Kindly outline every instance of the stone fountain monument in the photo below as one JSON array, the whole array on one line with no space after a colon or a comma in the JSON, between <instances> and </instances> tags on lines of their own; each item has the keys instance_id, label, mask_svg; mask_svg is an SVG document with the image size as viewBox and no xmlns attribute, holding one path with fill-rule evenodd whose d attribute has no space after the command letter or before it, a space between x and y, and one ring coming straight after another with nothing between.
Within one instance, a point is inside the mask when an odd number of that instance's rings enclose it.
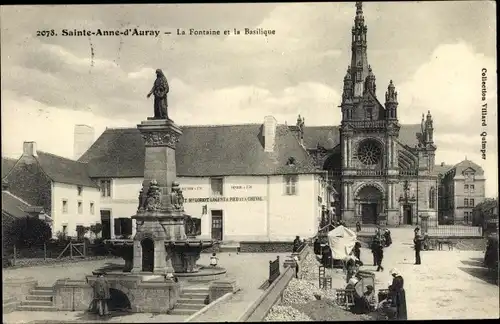
<instances>
[{"instance_id":1,"label":"stone fountain monument","mask_svg":"<svg viewBox=\"0 0 500 324\"><path fill-rule=\"evenodd\" d=\"M172 308L179 297L182 287L190 281L211 281L224 278L227 270L219 267L198 267L196 263L202 250L213 246L216 241L195 239L201 232L198 226L192 226L196 221L184 212L184 198L179 184L176 180L176 159L175 154L176 144L182 134L181 130L167 115L167 94L169 90L168 83L161 70L156 70L157 78L152 89L148 95L154 94L154 117L150 117L137 126L144 140L145 150L144 178L139 197L137 213L132 217L136 222L136 233L133 239L117 239L107 240L106 244L112 253L123 258L126 266L122 269L106 267L95 271L93 276L86 276L89 284L96 280L96 274L106 272L106 278L114 290L125 296L132 312L167 312ZM55 287L56 295L55 302L58 309L67 310L75 307L75 299L78 299L76 308L86 308L92 299L92 292L88 284L59 280ZM171 272L179 281L172 280Z\"/></svg>"}]
</instances>

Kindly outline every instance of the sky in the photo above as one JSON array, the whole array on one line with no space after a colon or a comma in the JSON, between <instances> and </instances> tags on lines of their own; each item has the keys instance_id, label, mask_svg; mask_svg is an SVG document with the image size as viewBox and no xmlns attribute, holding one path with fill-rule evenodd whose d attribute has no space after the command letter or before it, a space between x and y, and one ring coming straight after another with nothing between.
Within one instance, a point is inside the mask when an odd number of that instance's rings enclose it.
<instances>
[{"instance_id":1,"label":"sky","mask_svg":"<svg viewBox=\"0 0 500 324\"><path fill-rule=\"evenodd\" d=\"M306 125L339 125L341 116L340 105L343 78L350 60L351 31L356 10L354 2L334 3L288 3L132 5L103 5L1 6L1 94L2 156L18 157L22 152L23 141L36 141L38 149L73 159L74 125L83 123L94 127L97 137L108 127L133 127L152 114L152 99L145 98L155 79L154 69L161 68L169 81L169 115L178 125L261 123L266 115L272 115L281 123L294 124L298 114L305 117ZM430 110L434 120L437 163L455 164L467 157L483 167L487 178L486 196L498 197L497 146L496 26L495 1L432 1L427 2L369 2L363 4L365 22L368 27L368 59L376 78L378 99L382 102L390 79L395 83L399 101L398 116L401 124L420 123L421 114ZM123 30L135 29L160 31L160 36L62 36L62 30ZM189 32L189 28L221 30L221 36L177 35L177 29ZM244 35L244 28L275 30L275 35ZM482 159L480 133L487 131L486 159ZM484 102L488 105L486 126L481 126L481 106ZM486 69L486 96L482 102L482 69ZM37 36L37 31L55 31L57 36ZM235 29L243 31L239 36L234 34ZM224 35L224 30L231 30L231 35Z\"/></svg>"}]
</instances>

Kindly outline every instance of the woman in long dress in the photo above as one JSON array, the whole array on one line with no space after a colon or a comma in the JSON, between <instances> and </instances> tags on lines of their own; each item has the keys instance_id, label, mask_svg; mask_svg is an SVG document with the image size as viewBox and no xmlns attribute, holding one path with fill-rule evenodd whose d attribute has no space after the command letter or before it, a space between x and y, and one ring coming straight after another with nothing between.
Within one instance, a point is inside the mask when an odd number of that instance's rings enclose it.
<instances>
[{"instance_id":1,"label":"woman in long dress","mask_svg":"<svg viewBox=\"0 0 500 324\"><path fill-rule=\"evenodd\" d=\"M389 287L389 292L391 296L392 301L392 305L396 308L396 320L407 320L407 312L406 299L404 287L404 280L400 273L397 269L392 269L390 272L393 278L392 284Z\"/></svg>"},{"instance_id":2,"label":"woman in long dress","mask_svg":"<svg viewBox=\"0 0 500 324\"><path fill-rule=\"evenodd\" d=\"M156 72L157 77L151 90L146 97L149 98L153 93L154 97L154 119L168 119L168 106L167 95L169 91L169 87L168 82L166 78L161 69L157 69Z\"/></svg>"}]
</instances>

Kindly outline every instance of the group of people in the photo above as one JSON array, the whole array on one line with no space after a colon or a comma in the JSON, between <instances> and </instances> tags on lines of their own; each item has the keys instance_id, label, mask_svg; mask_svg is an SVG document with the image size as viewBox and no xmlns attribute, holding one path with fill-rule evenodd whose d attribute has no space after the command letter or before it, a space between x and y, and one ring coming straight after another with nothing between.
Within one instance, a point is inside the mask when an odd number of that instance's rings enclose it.
<instances>
[{"instance_id":1,"label":"group of people","mask_svg":"<svg viewBox=\"0 0 500 324\"><path fill-rule=\"evenodd\" d=\"M371 245L371 249L373 257L373 266L377 267L376 271L383 271L384 269L382 265L383 258L384 254L384 248L390 246L392 243L391 232L387 229L383 230L379 227L377 227L375 234L372 239Z\"/></svg>"}]
</instances>

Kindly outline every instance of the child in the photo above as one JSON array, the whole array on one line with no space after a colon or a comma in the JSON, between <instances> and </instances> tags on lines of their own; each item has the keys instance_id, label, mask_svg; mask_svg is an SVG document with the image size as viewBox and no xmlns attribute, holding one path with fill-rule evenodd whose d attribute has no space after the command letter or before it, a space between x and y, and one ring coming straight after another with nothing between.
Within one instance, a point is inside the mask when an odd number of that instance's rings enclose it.
<instances>
[{"instance_id":1,"label":"child","mask_svg":"<svg viewBox=\"0 0 500 324\"><path fill-rule=\"evenodd\" d=\"M213 267L217 266L218 260L218 256L217 258L216 253L213 253L211 257L210 258L210 265Z\"/></svg>"}]
</instances>

